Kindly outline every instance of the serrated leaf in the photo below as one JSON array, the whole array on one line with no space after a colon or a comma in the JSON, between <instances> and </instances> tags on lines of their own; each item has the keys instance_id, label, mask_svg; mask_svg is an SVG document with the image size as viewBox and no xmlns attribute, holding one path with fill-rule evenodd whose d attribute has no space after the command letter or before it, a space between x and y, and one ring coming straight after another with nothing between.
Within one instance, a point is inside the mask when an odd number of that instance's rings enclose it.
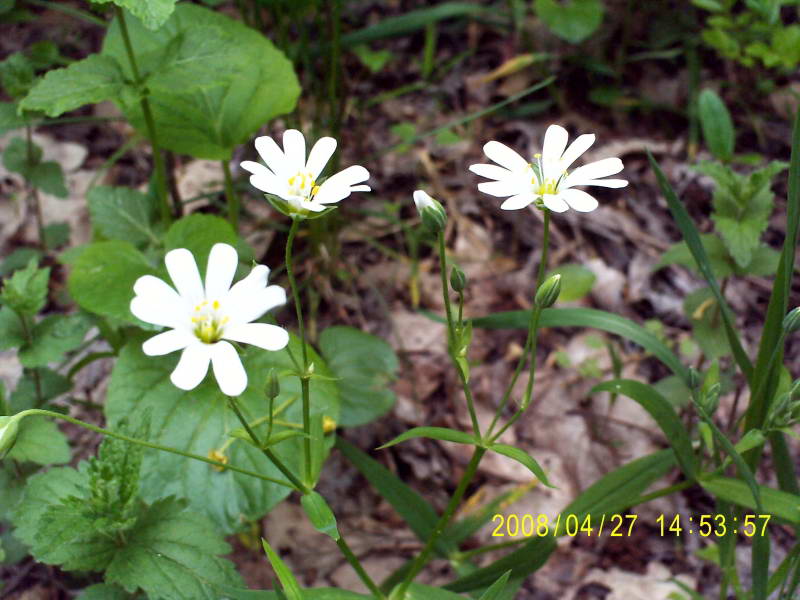
<instances>
[{"instance_id":1,"label":"serrated leaf","mask_svg":"<svg viewBox=\"0 0 800 600\"><path fill-rule=\"evenodd\" d=\"M134 427L144 410L150 408L152 441L204 456L223 447L231 430L241 426L210 373L204 383L188 393L177 388L170 382L170 374L177 362L179 352L162 357L148 357L141 352L141 345L146 336L136 336L125 345L113 369L105 410L107 418L113 426L126 416ZM172 494L188 499L193 509L207 515L226 532L236 531L244 520L258 519L289 494L290 488L230 471L219 472L210 465L163 452L146 451L142 472L141 492L144 499L150 501ZM264 381L257 375L267 373L272 367L279 374L281 392L275 402L276 408L290 402L280 418L289 422L303 422L299 381L290 374L293 364L286 350L274 353L250 346L242 360L249 377L248 389L237 400L250 423L265 416L268 406L263 394ZM236 441L225 450L231 464L242 466L277 479L286 480L275 466L254 446ZM334 383L322 378L312 378L310 385L312 415L338 417L338 392ZM303 455L301 438L295 437L274 447L273 451L296 473L301 473ZM331 375L322 359L312 351L311 358L318 373L326 377ZM289 348L299 357L299 340L292 336ZM267 423L265 419L254 429L257 434L266 434ZM329 437L322 440L311 440L315 444L331 444ZM274 433L284 431L283 425L275 424Z\"/></svg>"},{"instance_id":2,"label":"serrated leaf","mask_svg":"<svg viewBox=\"0 0 800 600\"><path fill-rule=\"evenodd\" d=\"M440 427L416 427L401 434L390 441L377 448L384 449L414 438L426 438L452 442L471 445L475 445L476 441L471 434L461 431Z\"/></svg>"},{"instance_id":3,"label":"serrated leaf","mask_svg":"<svg viewBox=\"0 0 800 600\"><path fill-rule=\"evenodd\" d=\"M8 170L20 174L31 185L45 192L62 198L68 195L63 172L59 164L52 161L41 162L42 150L33 143L30 149L30 156L27 142L21 138L13 138L3 153L3 163Z\"/></svg>"},{"instance_id":4,"label":"serrated leaf","mask_svg":"<svg viewBox=\"0 0 800 600\"><path fill-rule=\"evenodd\" d=\"M495 443L488 448L497 453L512 459L518 462L524 466L539 480L548 487L554 488L547 478L546 474L537 461L524 451L518 448L505 444Z\"/></svg>"},{"instance_id":5,"label":"serrated leaf","mask_svg":"<svg viewBox=\"0 0 800 600\"><path fill-rule=\"evenodd\" d=\"M553 0L535 0L534 5L537 14L553 33L573 44L580 43L591 35L600 25L603 19L604 7L600 0L566 0L566 2Z\"/></svg>"},{"instance_id":6,"label":"serrated leaf","mask_svg":"<svg viewBox=\"0 0 800 600\"><path fill-rule=\"evenodd\" d=\"M380 338L350 327L336 326L325 329L321 334L319 343L320 349L330 368L336 378L342 400L341 415L338 424L345 427L363 425L388 412L395 402L395 395L389 387L398 369L398 359L390 345Z\"/></svg>"},{"instance_id":7,"label":"serrated leaf","mask_svg":"<svg viewBox=\"0 0 800 600\"><path fill-rule=\"evenodd\" d=\"M130 303L134 296L133 287L136 280L143 275L152 273L153 270L146 258L130 243L121 241L106 241L89 244L75 262L68 279L68 290L75 301L87 311L128 322L138 322L130 311Z\"/></svg>"},{"instance_id":8,"label":"serrated leaf","mask_svg":"<svg viewBox=\"0 0 800 600\"><path fill-rule=\"evenodd\" d=\"M115 585L102 583L104 584L95 584L88 587L83 590L76 600L130 600L130 595L121 588Z\"/></svg>"},{"instance_id":9,"label":"serrated leaf","mask_svg":"<svg viewBox=\"0 0 800 600\"><path fill-rule=\"evenodd\" d=\"M195 258L198 267L202 269L206 265L209 253L215 243L226 243L236 247L238 242L238 238L229 222L219 217L202 214L193 214L176 221L168 230L164 239L164 246L167 251L179 248L185 248L191 251Z\"/></svg>"},{"instance_id":10,"label":"serrated leaf","mask_svg":"<svg viewBox=\"0 0 800 600\"><path fill-rule=\"evenodd\" d=\"M717 158L723 161L729 161L733 155L735 140L735 132L730 114L722 99L712 89L705 89L698 96L698 111L704 139L711 153Z\"/></svg>"},{"instance_id":11,"label":"serrated leaf","mask_svg":"<svg viewBox=\"0 0 800 600\"><path fill-rule=\"evenodd\" d=\"M12 130L22 128L27 124L27 120L17 112L17 104L13 102L0 102L0 135Z\"/></svg>"},{"instance_id":12,"label":"serrated leaf","mask_svg":"<svg viewBox=\"0 0 800 600\"><path fill-rule=\"evenodd\" d=\"M20 107L25 110L39 110L51 117L56 117L68 111L74 110L82 106L120 98L126 85L122 72L116 59L106 55L93 54L64 68L49 71L30 91L20 103ZM149 2L138 2L144 6Z\"/></svg>"},{"instance_id":13,"label":"serrated leaf","mask_svg":"<svg viewBox=\"0 0 800 600\"><path fill-rule=\"evenodd\" d=\"M29 264L33 258L36 262L40 262L43 255L39 249L27 247L22 247L16 249L9 254L7 256L0 267L0 277L6 277L10 275L15 271L23 268Z\"/></svg>"},{"instance_id":14,"label":"serrated leaf","mask_svg":"<svg viewBox=\"0 0 800 600\"><path fill-rule=\"evenodd\" d=\"M16 442L6 457L22 462L27 461L42 465L67 463L71 457L70 448L66 438L53 421L42 417L26 417L20 423Z\"/></svg>"},{"instance_id":15,"label":"serrated leaf","mask_svg":"<svg viewBox=\"0 0 800 600\"><path fill-rule=\"evenodd\" d=\"M301 497L301 504L307 516L316 530L330 537L335 541L340 540L336 519L333 512L323 497L317 492L312 490Z\"/></svg>"},{"instance_id":16,"label":"serrated leaf","mask_svg":"<svg viewBox=\"0 0 800 600\"><path fill-rule=\"evenodd\" d=\"M720 280L733 274L736 267L722 239L715 234L700 234L700 239L705 250L714 276ZM660 260L654 268L656 270L672 264L677 264L689 269L694 273L699 275L700 271L688 246L684 240L673 245L662 255Z\"/></svg>"},{"instance_id":17,"label":"serrated leaf","mask_svg":"<svg viewBox=\"0 0 800 600\"><path fill-rule=\"evenodd\" d=\"M145 27L154 30L160 27L164 24L174 11L176 0L90 0L94 3L101 4L112 2L124 9L126 9L135 17L140 20Z\"/></svg>"},{"instance_id":18,"label":"serrated leaf","mask_svg":"<svg viewBox=\"0 0 800 600\"><path fill-rule=\"evenodd\" d=\"M85 315L77 314L73 315L52 315L45 318L33 327L33 342L22 347L19 353L20 363L25 367L31 368L45 366L49 363L60 360L68 352L80 346L92 324Z\"/></svg>"},{"instance_id":19,"label":"serrated leaf","mask_svg":"<svg viewBox=\"0 0 800 600\"><path fill-rule=\"evenodd\" d=\"M193 4L178 4L173 15L158 31L150 31L133 21L128 23L132 44L141 51L143 76L154 77L160 67L169 63L175 40L181 37L206 36L201 32L209 27L218 29L220 44L235 51L219 69L211 69L218 85L187 91L166 85L154 88L149 98L161 145L172 151L201 158L220 160L230 159L233 148L243 143L270 119L293 110L300 90L292 65L270 41L258 32L220 13ZM124 45L116 19L109 28L103 46L103 55L115 57L122 65L127 61ZM147 135L144 117L139 101L133 98L120 100L120 107L136 129Z\"/></svg>"},{"instance_id":20,"label":"serrated leaf","mask_svg":"<svg viewBox=\"0 0 800 600\"><path fill-rule=\"evenodd\" d=\"M284 592L289 600L303 600L303 594L299 584L289 568L276 552L271 547L266 540L262 538L262 544L269 561L280 581Z\"/></svg>"},{"instance_id":21,"label":"serrated leaf","mask_svg":"<svg viewBox=\"0 0 800 600\"><path fill-rule=\"evenodd\" d=\"M154 207L148 196L136 190L124 187L96 186L91 189L87 196L92 225L95 230L108 239L126 241L136 245L159 242L152 229L151 224L154 218Z\"/></svg>"},{"instance_id":22,"label":"serrated leaf","mask_svg":"<svg viewBox=\"0 0 800 600\"><path fill-rule=\"evenodd\" d=\"M49 267L39 269L36 260L31 260L25 269L20 269L14 272L12 276L4 281L0 297L1 301L16 312L28 316L34 315L42 310L47 300L48 286L50 271Z\"/></svg>"},{"instance_id":23,"label":"serrated leaf","mask_svg":"<svg viewBox=\"0 0 800 600\"><path fill-rule=\"evenodd\" d=\"M6 350L23 346L26 342L26 336L19 317L11 308L4 306L0 308L0 350Z\"/></svg>"}]
</instances>

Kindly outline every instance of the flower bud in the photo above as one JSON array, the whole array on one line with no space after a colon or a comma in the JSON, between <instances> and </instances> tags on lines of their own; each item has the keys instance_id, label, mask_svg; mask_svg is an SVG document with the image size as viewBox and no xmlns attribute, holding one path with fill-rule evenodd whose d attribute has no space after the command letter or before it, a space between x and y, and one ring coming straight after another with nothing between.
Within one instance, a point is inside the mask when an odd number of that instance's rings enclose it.
<instances>
[{"instance_id":1,"label":"flower bud","mask_svg":"<svg viewBox=\"0 0 800 600\"><path fill-rule=\"evenodd\" d=\"M16 442L18 431L18 424L21 419L17 416L0 416L0 461L4 458L12 448Z\"/></svg>"},{"instance_id":2,"label":"flower bud","mask_svg":"<svg viewBox=\"0 0 800 600\"><path fill-rule=\"evenodd\" d=\"M274 367L268 371L265 387L265 393L268 399L273 400L279 396L280 392L280 388L279 379L276 373Z\"/></svg>"},{"instance_id":3,"label":"flower bud","mask_svg":"<svg viewBox=\"0 0 800 600\"><path fill-rule=\"evenodd\" d=\"M718 383L714 383L709 389L703 398L701 404L706 413L710 416L714 414L718 406L721 392L721 385Z\"/></svg>"},{"instance_id":4,"label":"flower bud","mask_svg":"<svg viewBox=\"0 0 800 600\"><path fill-rule=\"evenodd\" d=\"M695 390L699 388L701 383L700 379L700 375L698 371L695 367L690 367L688 374L688 382L690 390Z\"/></svg>"},{"instance_id":5,"label":"flower bud","mask_svg":"<svg viewBox=\"0 0 800 600\"><path fill-rule=\"evenodd\" d=\"M446 212L440 203L421 190L416 190L413 194L413 199L420 215L424 226L433 233L437 233L443 230L447 219Z\"/></svg>"},{"instance_id":6,"label":"flower bud","mask_svg":"<svg viewBox=\"0 0 800 600\"><path fill-rule=\"evenodd\" d=\"M797 307L789 312L786 316L783 321L783 327L787 334L795 333L800 327L800 307Z\"/></svg>"},{"instance_id":7,"label":"flower bud","mask_svg":"<svg viewBox=\"0 0 800 600\"><path fill-rule=\"evenodd\" d=\"M556 274L547 279L536 292L535 297L535 304L541 308L550 308L556 301L560 293L561 283L560 284L561 274Z\"/></svg>"},{"instance_id":8,"label":"flower bud","mask_svg":"<svg viewBox=\"0 0 800 600\"><path fill-rule=\"evenodd\" d=\"M454 266L451 270L450 279L450 283L451 287L454 291L458 293L463 292L465 288L467 283L467 279L465 274L458 266Z\"/></svg>"}]
</instances>

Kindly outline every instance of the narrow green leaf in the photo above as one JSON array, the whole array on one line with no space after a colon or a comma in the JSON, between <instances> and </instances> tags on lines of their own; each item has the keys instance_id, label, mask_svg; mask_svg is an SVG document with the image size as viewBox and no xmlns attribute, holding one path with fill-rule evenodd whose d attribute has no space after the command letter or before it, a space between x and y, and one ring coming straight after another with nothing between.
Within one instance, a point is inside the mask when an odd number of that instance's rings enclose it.
<instances>
[{"instance_id":1,"label":"narrow green leaf","mask_svg":"<svg viewBox=\"0 0 800 600\"><path fill-rule=\"evenodd\" d=\"M667 399L651 386L634 380L619 379L604 382L591 389L590 394L602 391L627 396L644 408L656 422L675 452L678 461L687 479L694 480L696 476L696 461L689 434Z\"/></svg>"},{"instance_id":2,"label":"narrow green leaf","mask_svg":"<svg viewBox=\"0 0 800 600\"><path fill-rule=\"evenodd\" d=\"M464 432L447 428L437 427L416 427L407 431L376 449L384 449L414 438L428 438L470 445L474 445L476 441L472 435Z\"/></svg>"},{"instance_id":3,"label":"narrow green leaf","mask_svg":"<svg viewBox=\"0 0 800 600\"><path fill-rule=\"evenodd\" d=\"M289 600L303 600L303 594L298 582L285 563L275 551L271 548L266 539L262 538L262 544L270 563L275 571L281 583L283 590Z\"/></svg>"},{"instance_id":4,"label":"narrow green leaf","mask_svg":"<svg viewBox=\"0 0 800 600\"><path fill-rule=\"evenodd\" d=\"M794 525L800 525L800 496L758 484L758 495L761 500L762 506L760 510L755 502L753 493L748 484L741 479L721 476L710 476L697 479L698 483L705 489L714 496L742 507L774 516Z\"/></svg>"},{"instance_id":5,"label":"narrow green leaf","mask_svg":"<svg viewBox=\"0 0 800 600\"><path fill-rule=\"evenodd\" d=\"M753 540L751 551L752 575L752 586L751 591L753 600L766 600L768 593L770 555L771 545L769 535L756 535Z\"/></svg>"},{"instance_id":6,"label":"narrow green leaf","mask_svg":"<svg viewBox=\"0 0 800 600\"><path fill-rule=\"evenodd\" d=\"M731 310L721 292L700 239L698 231L686 209L678 199L674 191L653 156L648 150L648 156L651 167L655 173L660 188L667 201L671 213L696 261L702 275L711 289L718 303L728 339L732 349L735 360L747 379L751 384L753 379L753 366L744 350L734 327L734 320Z\"/></svg>"},{"instance_id":7,"label":"narrow green leaf","mask_svg":"<svg viewBox=\"0 0 800 600\"><path fill-rule=\"evenodd\" d=\"M340 539L335 516L331 509L323 497L317 492L313 490L301 497L301 504L307 516L316 530L330 537L336 542Z\"/></svg>"},{"instance_id":8,"label":"narrow green leaf","mask_svg":"<svg viewBox=\"0 0 800 600\"><path fill-rule=\"evenodd\" d=\"M681 377L684 382L688 382L688 369L680 362L679 358L652 333L630 320L615 314L599 310L586 308L550 308L542 311L540 322L540 327L590 327L616 334L641 346L656 357L675 374ZM527 329L530 319L530 311L508 311L494 314L472 320L474 326L495 329L516 328Z\"/></svg>"},{"instance_id":9,"label":"narrow green leaf","mask_svg":"<svg viewBox=\"0 0 800 600\"><path fill-rule=\"evenodd\" d=\"M500 596L505 588L511 573L511 571L507 571L496 581L480 596L479 600L500 600Z\"/></svg>"},{"instance_id":10,"label":"narrow green leaf","mask_svg":"<svg viewBox=\"0 0 800 600\"><path fill-rule=\"evenodd\" d=\"M463 596L438 587L431 586L418 583L411 583L405 593L404 600L464 600Z\"/></svg>"},{"instance_id":11,"label":"narrow green leaf","mask_svg":"<svg viewBox=\"0 0 800 600\"><path fill-rule=\"evenodd\" d=\"M698 96L698 111L703 134L706 144L713 155L720 160L729 161L733 155L735 140L735 133L731 116L722 99L712 89L705 89Z\"/></svg>"},{"instance_id":12,"label":"narrow green leaf","mask_svg":"<svg viewBox=\"0 0 800 600\"><path fill-rule=\"evenodd\" d=\"M497 453L510 458L518 462L530 470L533 475L545 485L552 488L557 487L550 483L544 471L537 461L524 451L518 448L506 444L494 443L488 448Z\"/></svg>"}]
</instances>

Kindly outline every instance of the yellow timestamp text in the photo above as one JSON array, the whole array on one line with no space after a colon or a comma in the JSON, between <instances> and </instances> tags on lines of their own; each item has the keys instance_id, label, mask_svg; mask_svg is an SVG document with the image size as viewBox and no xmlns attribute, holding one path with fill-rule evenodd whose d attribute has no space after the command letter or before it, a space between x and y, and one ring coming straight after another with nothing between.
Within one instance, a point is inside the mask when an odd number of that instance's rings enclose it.
<instances>
[{"instance_id":1,"label":"yellow timestamp text","mask_svg":"<svg viewBox=\"0 0 800 600\"><path fill-rule=\"evenodd\" d=\"M655 519L662 537L668 535L677 536L698 534L703 537L723 537L728 534L736 534L741 533L748 537L762 536L766 535L768 524L772 515L766 514L746 514L741 517L718 514L706 514L686 516L676 515L670 519L663 514Z\"/></svg>"},{"instance_id":2,"label":"yellow timestamp text","mask_svg":"<svg viewBox=\"0 0 800 600\"><path fill-rule=\"evenodd\" d=\"M612 537L620 537L631 536L639 515L627 514L601 515L595 518L591 515L559 514L552 518L546 514L527 514L521 515L513 513L508 515L495 514L491 521L496 525L492 533L492 537L542 537L549 536L558 537L564 535L571 537L582 535L589 537L602 535L604 531Z\"/></svg>"}]
</instances>

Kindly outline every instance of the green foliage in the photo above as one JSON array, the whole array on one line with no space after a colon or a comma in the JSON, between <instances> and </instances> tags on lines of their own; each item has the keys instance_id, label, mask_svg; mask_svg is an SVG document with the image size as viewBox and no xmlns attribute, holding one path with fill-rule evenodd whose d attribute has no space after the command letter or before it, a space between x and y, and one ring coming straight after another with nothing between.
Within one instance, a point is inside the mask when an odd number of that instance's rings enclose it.
<instances>
[{"instance_id":1,"label":"green foliage","mask_svg":"<svg viewBox=\"0 0 800 600\"><path fill-rule=\"evenodd\" d=\"M291 63L261 34L224 15L199 6L186 3L177 5L173 14L158 31L150 31L133 20L127 24L145 85L151 90L149 98L161 144L172 151L210 159L229 160L234 147L244 142L267 121L294 108L300 90ZM116 19L110 26L104 42L102 55L117 60L128 77L132 77L119 25ZM141 104L135 96L127 95L116 99L124 114L140 132L147 133ZM174 77L187 82L191 89L183 89L175 84Z\"/></svg>"},{"instance_id":2,"label":"green foliage","mask_svg":"<svg viewBox=\"0 0 800 600\"><path fill-rule=\"evenodd\" d=\"M178 352L156 360L141 352L142 336L134 336L123 348L113 370L105 410L110 423L115 424L126 416L134 426L148 407L151 412L151 441L205 456L226 444L231 430L240 426L211 375L200 386L187 393L177 388L168 379L178 359ZM231 471L218 471L210 465L164 452L146 451L141 486L143 499L151 502L170 494L188 499L192 509L207 515L227 533L239 529L243 521L258 519L289 494L290 488ZM290 373L294 367L287 351L270 352L250 346L243 357L244 368L250 375L248 388L237 400L250 423L267 413L267 403L263 393L264 381L255 374L266 374L272 367L279 373L281 392L275 402L276 408L288 404L274 419L297 424L301 422L300 384ZM332 375L321 358L312 352L310 359L319 377L312 378L310 386L312 416L339 418L339 396L335 383L327 379ZM278 470L256 447L236 439L224 452L232 463L277 479L284 479ZM300 472L302 460L302 438L294 437L271 448L294 472ZM326 454L330 440L314 438L311 443ZM268 425L263 418L254 430L263 438ZM289 344L295 356L299 356L299 341L294 337ZM293 428L274 423L274 433Z\"/></svg>"},{"instance_id":3,"label":"green foliage","mask_svg":"<svg viewBox=\"0 0 800 600\"><path fill-rule=\"evenodd\" d=\"M219 217L201 214L193 214L175 222L167 232L163 242L167 251L179 248L185 248L190 250L194 256L201 273L203 272L211 249L216 243L225 243L236 247L238 243L238 238L229 222Z\"/></svg>"},{"instance_id":4,"label":"green foliage","mask_svg":"<svg viewBox=\"0 0 800 600\"><path fill-rule=\"evenodd\" d=\"M569 0L565 2L557 0L534 0L535 11L545 24L557 35L570 43L577 44L588 38L602 23L604 8L602 0Z\"/></svg>"},{"instance_id":5,"label":"green foliage","mask_svg":"<svg viewBox=\"0 0 800 600\"><path fill-rule=\"evenodd\" d=\"M48 402L70 390L70 383L67 378L50 369L42 367L35 369L35 374L31 371L25 372L10 397L9 401L12 414L36 407L41 399L42 403ZM26 418L23 423L27 422Z\"/></svg>"},{"instance_id":6,"label":"green foliage","mask_svg":"<svg viewBox=\"0 0 800 600\"><path fill-rule=\"evenodd\" d=\"M6 457L22 462L31 462L42 465L67 463L71 457L70 448L66 438L53 421L44 418L34 417L28 417L21 420L16 442Z\"/></svg>"},{"instance_id":7,"label":"green foliage","mask_svg":"<svg viewBox=\"0 0 800 600\"><path fill-rule=\"evenodd\" d=\"M352 48L353 52L373 75L383 70L386 65L394 56L390 51L385 49L377 51L371 50L368 45L362 44Z\"/></svg>"},{"instance_id":8,"label":"green foliage","mask_svg":"<svg viewBox=\"0 0 800 600\"><path fill-rule=\"evenodd\" d=\"M732 158L735 144L735 133L731 117L722 99L712 89L704 89L698 97L698 104L699 116L705 142L712 154L721 161L728 161Z\"/></svg>"},{"instance_id":9,"label":"green foliage","mask_svg":"<svg viewBox=\"0 0 800 600\"><path fill-rule=\"evenodd\" d=\"M108 239L124 241L139 246L149 243L159 243L152 226L156 212L155 207L149 197L139 191L124 187L96 186L91 189L87 196L92 225L95 231Z\"/></svg>"},{"instance_id":10,"label":"green foliage","mask_svg":"<svg viewBox=\"0 0 800 600\"><path fill-rule=\"evenodd\" d=\"M8 95L16 100L26 95L35 82L36 77L33 63L22 52L15 52L0 63L0 84Z\"/></svg>"},{"instance_id":11,"label":"green foliage","mask_svg":"<svg viewBox=\"0 0 800 600\"><path fill-rule=\"evenodd\" d=\"M560 286L560 292L557 299L564 302L572 302L580 299L589 294L596 280L596 275L590 269L578 264L564 264L548 272L546 278L552 277L557 274L561 275Z\"/></svg>"},{"instance_id":12,"label":"green foliage","mask_svg":"<svg viewBox=\"0 0 800 600\"><path fill-rule=\"evenodd\" d=\"M301 497L301 504L309 520L317 531L329 536L335 541L340 540L340 535L338 531L336 519L331 509L323 497L317 492L312 490Z\"/></svg>"},{"instance_id":13,"label":"green foliage","mask_svg":"<svg viewBox=\"0 0 800 600\"><path fill-rule=\"evenodd\" d=\"M0 135L12 130L24 127L27 121L24 117L18 114L17 104L13 102L0 102Z\"/></svg>"},{"instance_id":14,"label":"green foliage","mask_svg":"<svg viewBox=\"0 0 800 600\"><path fill-rule=\"evenodd\" d=\"M31 260L25 269L18 270L9 278L4 281L0 297L1 302L14 311L23 315L30 316L40 312L47 302L48 286L50 267L39 269L36 260Z\"/></svg>"},{"instance_id":15,"label":"green foliage","mask_svg":"<svg viewBox=\"0 0 800 600\"><path fill-rule=\"evenodd\" d=\"M42 111L52 118L85 105L118 99L127 85L117 61L110 57L94 54L82 60L75 62L64 68L49 71L30 91L20 104L21 109Z\"/></svg>"},{"instance_id":16,"label":"green foliage","mask_svg":"<svg viewBox=\"0 0 800 600\"><path fill-rule=\"evenodd\" d=\"M3 164L9 171L18 173L24 177L27 182L47 193L60 197L65 197L69 194L65 184L63 172L60 165L54 161L42 161L42 149L31 142L30 148L23 138L14 138L8 145L3 154Z\"/></svg>"},{"instance_id":17,"label":"green foliage","mask_svg":"<svg viewBox=\"0 0 800 600\"><path fill-rule=\"evenodd\" d=\"M31 368L45 366L50 363L62 359L66 353L80 346L92 324L86 316L81 314L67 315L53 315L46 317L34 326L32 332L33 341L22 346L19 351L19 360L23 366Z\"/></svg>"},{"instance_id":18,"label":"green foliage","mask_svg":"<svg viewBox=\"0 0 800 600\"><path fill-rule=\"evenodd\" d=\"M399 366L397 357L389 344L377 337L350 327L336 326L327 328L322 332L319 343L322 354L337 380L342 402L338 424L344 426L355 426L362 425L388 412L394 404L395 396L390 387Z\"/></svg>"},{"instance_id":19,"label":"green foliage","mask_svg":"<svg viewBox=\"0 0 800 600\"><path fill-rule=\"evenodd\" d=\"M136 17L149 29L155 30L162 26L172 14L175 8L176 0L91 0L91 2L98 4L105 4L111 2L122 8L127 10Z\"/></svg>"},{"instance_id":20,"label":"green foliage","mask_svg":"<svg viewBox=\"0 0 800 600\"><path fill-rule=\"evenodd\" d=\"M130 600L130 595L121 588L116 585L102 583L104 584L95 584L88 587L83 590L76 600Z\"/></svg>"},{"instance_id":21,"label":"green foliage","mask_svg":"<svg viewBox=\"0 0 800 600\"><path fill-rule=\"evenodd\" d=\"M721 321L717 303L711 290L707 287L703 287L689 294L684 300L684 312L692 326L694 338L700 346L704 355L710 359L713 359L729 355L731 351L729 343Z\"/></svg>"},{"instance_id":22,"label":"green foliage","mask_svg":"<svg viewBox=\"0 0 800 600\"><path fill-rule=\"evenodd\" d=\"M289 568L276 552L274 551L266 540L262 538L262 544L269 561L280 581L282 589L288 600L303 600L304 596L299 584Z\"/></svg>"}]
</instances>

